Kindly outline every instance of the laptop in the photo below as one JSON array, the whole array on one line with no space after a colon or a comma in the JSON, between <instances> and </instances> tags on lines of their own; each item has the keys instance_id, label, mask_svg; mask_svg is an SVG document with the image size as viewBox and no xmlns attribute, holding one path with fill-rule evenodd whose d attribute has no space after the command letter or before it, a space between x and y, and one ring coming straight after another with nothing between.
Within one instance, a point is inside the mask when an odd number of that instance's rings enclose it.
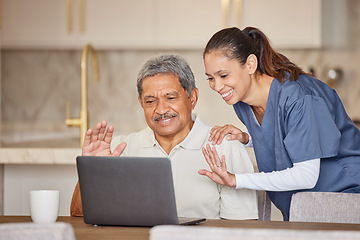
<instances>
[{"instance_id":1,"label":"laptop","mask_svg":"<svg viewBox=\"0 0 360 240\"><path fill-rule=\"evenodd\" d=\"M99 225L128 226L139 226L150 227L158 225L190 225L205 221L205 218L178 218L177 214L175 197L170 160L166 158L134 157L120 157L78 156L76 159L83 210L84 222L88 224Z\"/></svg>"}]
</instances>

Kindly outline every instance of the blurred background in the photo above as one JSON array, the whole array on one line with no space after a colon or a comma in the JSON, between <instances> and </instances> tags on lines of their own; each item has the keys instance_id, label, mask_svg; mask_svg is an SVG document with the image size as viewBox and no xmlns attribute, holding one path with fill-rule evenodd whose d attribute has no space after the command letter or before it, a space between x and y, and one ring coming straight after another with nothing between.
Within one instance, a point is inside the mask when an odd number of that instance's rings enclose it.
<instances>
[{"instance_id":1,"label":"blurred background","mask_svg":"<svg viewBox=\"0 0 360 240\"><path fill-rule=\"evenodd\" d=\"M4 213L17 214L27 213L27 191L38 186L48 187L42 183L50 178L57 178L51 183L57 186L68 181L61 214L66 215L71 194L77 177L73 161L63 163L54 168L50 163L33 165L36 157L13 164L14 157L4 150L8 148L80 148L80 128L65 125L66 118L79 118L81 109L81 60L85 44L91 44L97 54L99 81L94 82L90 54L86 59L88 114L89 128L99 121L106 120L115 127L116 134L127 134L146 127L142 110L137 100L136 75L142 64L150 57L165 53L179 54L188 61L193 70L200 93L199 101L195 110L206 124L211 126L229 123L244 128L236 116L231 106L226 105L219 95L209 88L204 72L202 52L211 35L225 27L236 26L242 29L247 26L258 27L268 36L273 47L305 70L331 86L337 91L350 117L357 122L360 118L360 37L360 2L355 0L127 0L1 0L0 55L0 83L1 109L0 140L4 152L0 152L2 160ZM43 177L35 180L34 175ZM13 189L23 189L17 192Z\"/></svg>"}]
</instances>

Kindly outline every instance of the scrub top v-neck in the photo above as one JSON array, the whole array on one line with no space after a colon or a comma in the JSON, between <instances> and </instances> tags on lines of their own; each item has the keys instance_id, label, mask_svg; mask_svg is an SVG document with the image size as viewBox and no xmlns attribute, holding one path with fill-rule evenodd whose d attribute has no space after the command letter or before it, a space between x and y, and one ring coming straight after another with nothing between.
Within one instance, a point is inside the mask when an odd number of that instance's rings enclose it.
<instances>
[{"instance_id":1,"label":"scrub top v-neck","mask_svg":"<svg viewBox=\"0 0 360 240\"><path fill-rule=\"evenodd\" d=\"M287 80L281 83L275 77L272 82L263 119L260 126L250 105L238 101L233 107L236 113L247 129L252 138L254 150L259 170L263 172L281 171L292 167L296 163L317 158L321 159L320 175L316 186L312 189L306 191L347 192L360 192L360 131L349 118L336 92L321 81L308 75L301 75L297 81L291 81ZM284 220L288 220L291 197L296 191L288 191L284 192L267 192L273 203L283 212Z\"/></svg>"}]
</instances>

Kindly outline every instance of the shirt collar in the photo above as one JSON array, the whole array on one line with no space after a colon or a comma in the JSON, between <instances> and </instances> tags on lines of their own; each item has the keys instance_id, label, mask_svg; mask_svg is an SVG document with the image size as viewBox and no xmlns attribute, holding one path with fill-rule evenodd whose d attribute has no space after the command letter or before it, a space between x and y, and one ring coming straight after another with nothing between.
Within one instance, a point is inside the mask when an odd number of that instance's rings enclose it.
<instances>
[{"instance_id":1,"label":"shirt collar","mask_svg":"<svg viewBox=\"0 0 360 240\"><path fill-rule=\"evenodd\" d=\"M149 148L154 146L155 145L159 145L155 137L153 130L149 127L148 126L145 130L143 137L142 135L143 139L139 143L142 148Z\"/></svg>"},{"instance_id":2,"label":"shirt collar","mask_svg":"<svg viewBox=\"0 0 360 240\"><path fill-rule=\"evenodd\" d=\"M208 126L203 123L198 115L194 113L192 113L192 120L194 120L194 124L192 128L187 136L179 145L185 149L193 150L197 150L201 149L205 141L207 141L208 135ZM152 147L155 145L159 145L159 144L155 138L154 132L148 127L147 127L145 136L144 137L143 141L141 141L141 147L147 148L148 147Z\"/></svg>"},{"instance_id":3,"label":"shirt collar","mask_svg":"<svg viewBox=\"0 0 360 240\"><path fill-rule=\"evenodd\" d=\"M193 113L192 116L193 121L194 119L194 124L192 128L187 136L179 145L184 148L186 149L193 150L197 150L201 149L205 141L207 141L208 135L209 127L202 122L200 118L197 114Z\"/></svg>"}]
</instances>

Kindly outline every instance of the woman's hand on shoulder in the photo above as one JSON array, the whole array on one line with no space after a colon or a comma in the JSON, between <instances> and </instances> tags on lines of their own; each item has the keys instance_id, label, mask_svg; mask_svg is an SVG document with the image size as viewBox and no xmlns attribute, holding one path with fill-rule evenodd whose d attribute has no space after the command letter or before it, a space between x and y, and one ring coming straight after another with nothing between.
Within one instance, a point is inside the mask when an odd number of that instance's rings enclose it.
<instances>
[{"instance_id":1,"label":"woman's hand on shoulder","mask_svg":"<svg viewBox=\"0 0 360 240\"><path fill-rule=\"evenodd\" d=\"M224 136L229 135L225 138L230 141L234 140L238 140L239 141L243 144L247 144L249 141L249 135L236 127L232 125L229 124L222 126L216 126L212 128L210 132L210 136L208 140L212 142L213 145L217 144L221 144L222 140L226 137Z\"/></svg>"}]
</instances>

